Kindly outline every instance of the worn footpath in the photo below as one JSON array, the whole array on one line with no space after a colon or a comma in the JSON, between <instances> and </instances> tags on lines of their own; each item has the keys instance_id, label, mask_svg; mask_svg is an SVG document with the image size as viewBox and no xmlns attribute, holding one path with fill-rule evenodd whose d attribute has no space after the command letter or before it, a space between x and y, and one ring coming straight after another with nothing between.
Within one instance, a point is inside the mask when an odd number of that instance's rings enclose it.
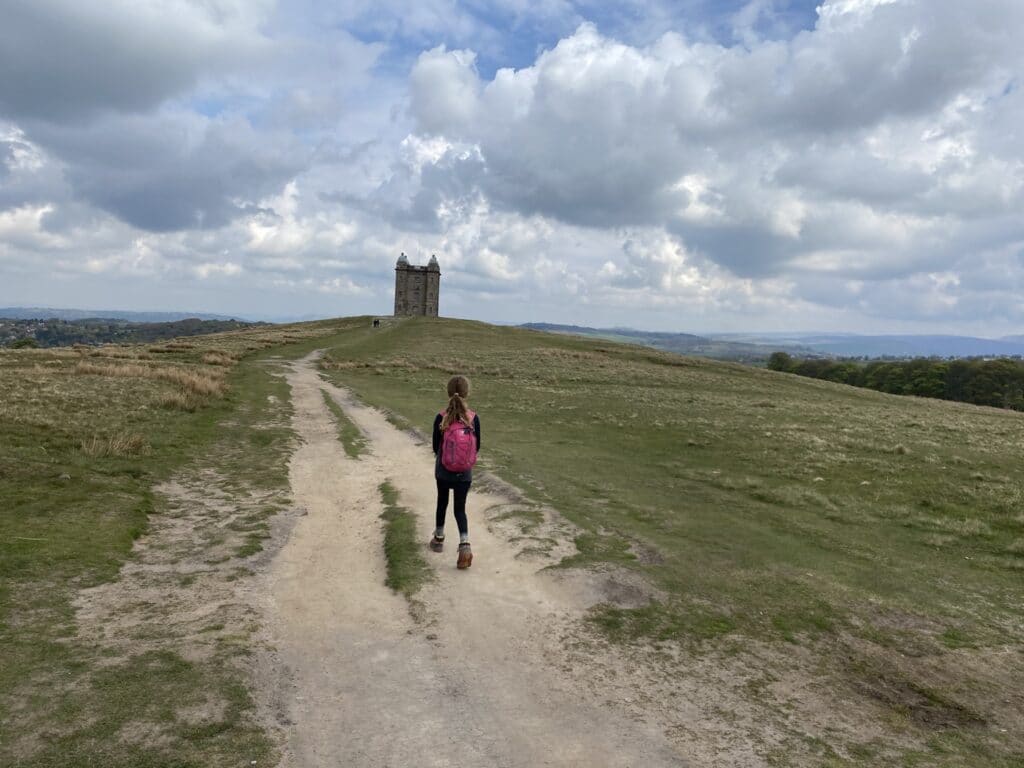
<instances>
[{"instance_id":1,"label":"worn footpath","mask_svg":"<svg viewBox=\"0 0 1024 768\"><path fill-rule=\"evenodd\" d=\"M455 520L449 520L449 542L443 555L426 552L436 577L418 593L416 608L386 587L379 484L387 479L397 490L400 504L416 513L424 545L432 531L435 494L431 448L391 425L380 412L364 407L317 375L315 354L294 364L288 376L294 407L294 428L301 442L290 461L293 501L304 511L262 579L259 593L264 620L259 661L260 693L266 717L284 742L284 766L677 766L689 763L666 735L665 724L598 693L586 675L587 658L569 650L573 629L591 604L607 597L608 584L601 575L544 570L556 560L531 554L515 544L512 530L499 521L516 501L495 491L472 490L468 506L475 561L468 571L455 570ZM337 428L322 398L326 390L367 437L370 451L359 459L347 458L337 436Z\"/></svg>"}]
</instances>

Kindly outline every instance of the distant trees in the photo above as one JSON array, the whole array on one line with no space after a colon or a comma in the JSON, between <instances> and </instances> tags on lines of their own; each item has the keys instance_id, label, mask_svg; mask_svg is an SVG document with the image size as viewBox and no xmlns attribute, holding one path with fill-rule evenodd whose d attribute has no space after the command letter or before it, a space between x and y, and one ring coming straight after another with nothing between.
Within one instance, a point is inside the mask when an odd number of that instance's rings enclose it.
<instances>
[{"instance_id":1,"label":"distant trees","mask_svg":"<svg viewBox=\"0 0 1024 768\"><path fill-rule=\"evenodd\" d=\"M772 370L778 371L789 372L794 361L790 355L781 351L776 351L771 354L767 361L767 367Z\"/></svg>"},{"instance_id":2,"label":"distant trees","mask_svg":"<svg viewBox=\"0 0 1024 768\"><path fill-rule=\"evenodd\" d=\"M775 352L768 359L768 369L876 390L886 393L943 399L1024 411L1024 362L1011 359L963 359L949 361L924 357L907 361L873 361L865 363L848 360L797 359L784 352Z\"/></svg>"},{"instance_id":3,"label":"distant trees","mask_svg":"<svg viewBox=\"0 0 1024 768\"><path fill-rule=\"evenodd\" d=\"M69 321L57 319L29 320L14 319L0 321L0 345L15 346L29 343L38 347L57 347L78 344L95 345L107 343L150 343L180 337L237 330L261 324L233 321L187 319L169 322L149 323L101 319L90 319Z\"/></svg>"}]
</instances>

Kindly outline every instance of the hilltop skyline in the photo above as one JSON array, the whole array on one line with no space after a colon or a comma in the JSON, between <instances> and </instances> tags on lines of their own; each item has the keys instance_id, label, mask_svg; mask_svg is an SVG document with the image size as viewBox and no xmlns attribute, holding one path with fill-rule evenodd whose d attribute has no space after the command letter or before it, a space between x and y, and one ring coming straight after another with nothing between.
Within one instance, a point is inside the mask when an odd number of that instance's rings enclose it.
<instances>
[{"instance_id":1,"label":"hilltop skyline","mask_svg":"<svg viewBox=\"0 0 1024 768\"><path fill-rule=\"evenodd\" d=\"M1021 88L1024 6L1015 0L836 0L668 1L504 0L500 2L346 3L209 0L88 4L43 0L7 9L0 43L0 304L207 312L248 317L300 317L390 313L395 258L403 251L422 265L435 252L442 266L441 314L500 322L548 322L672 331L850 331L862 333L948 333L994 337L1024 332L1024 99Z\"/></svg>"}]
</instances>

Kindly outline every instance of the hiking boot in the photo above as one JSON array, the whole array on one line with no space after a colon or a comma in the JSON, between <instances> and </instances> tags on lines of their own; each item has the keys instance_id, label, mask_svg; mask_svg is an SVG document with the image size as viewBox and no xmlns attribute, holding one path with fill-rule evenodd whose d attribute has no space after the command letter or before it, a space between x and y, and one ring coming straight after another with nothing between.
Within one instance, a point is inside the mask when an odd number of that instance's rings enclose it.
<instances>
[{"instance_id":1,"label":"hiking boot","mask_svg":"<svg viewBox=\"0 0 1024 768\"><path fill-rule=\"evenodd\" d=\"M428 545L431 550L435 552L443 552L444 539L433 536L431 540Z\"/></svg>"},{"instance_id":2,"label":"hiking boot","mask_svg":"<svg viewBox=\"0 0 1024 768\"><path fill-rule=\"evenodd\" d=\"M465 569L471 566L473 557L470 545L468 542L459 544L458 552L457 569Z\"/></svg>"}]
</instances>

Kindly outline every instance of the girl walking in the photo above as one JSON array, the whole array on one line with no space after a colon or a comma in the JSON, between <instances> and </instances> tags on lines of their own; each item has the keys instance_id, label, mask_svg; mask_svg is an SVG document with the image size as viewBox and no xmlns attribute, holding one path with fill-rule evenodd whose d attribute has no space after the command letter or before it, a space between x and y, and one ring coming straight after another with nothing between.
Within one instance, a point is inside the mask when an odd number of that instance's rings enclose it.
<instances>
[{"instance_id":1,"label":"girl walking","mask_svg":"<svg viewBox=\"0 0 1024 768\"><path fill-rule=\"evenodd\" d=\"M454 494L454 513L460 536L457 565L459 569L468 568L472 562L472 553L469 541L466 511L466 501L472 480L472 468L480 448L481 434L479 417L466 406L471 384L466 377L459 375L452 377L447 383L448 405L434 418L432 443L435 456L435 476L438 490L436 513L435 532L429 544L431 551L443 552L445 519L450 494Z\"/></svg>"}]
</instances>

